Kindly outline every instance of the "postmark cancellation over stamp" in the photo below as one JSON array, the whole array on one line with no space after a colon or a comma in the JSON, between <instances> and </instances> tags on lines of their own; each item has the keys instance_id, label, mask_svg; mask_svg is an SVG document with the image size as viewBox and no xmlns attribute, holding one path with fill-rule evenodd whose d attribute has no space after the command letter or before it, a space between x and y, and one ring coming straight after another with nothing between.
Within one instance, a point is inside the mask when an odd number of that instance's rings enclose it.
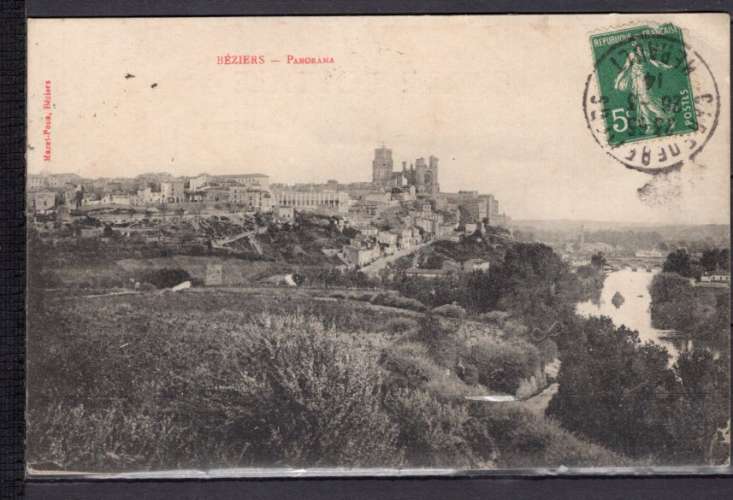
<instances>
[{"instance_id":1,"label":"postmark cancellation over stamp","mask_svg":"<svg viewBox=\"0 0 733 500\"><path fill-rule=\"evenodd\" d=\"M612 146L645 139L697 131L698 125L694 108L693 93L682 32L674 24L665 24L657 27L641 26L591 36L591 42L601 99L605 106L604 114L607 130L607 142Z\"/></svg>"}]
</instances>

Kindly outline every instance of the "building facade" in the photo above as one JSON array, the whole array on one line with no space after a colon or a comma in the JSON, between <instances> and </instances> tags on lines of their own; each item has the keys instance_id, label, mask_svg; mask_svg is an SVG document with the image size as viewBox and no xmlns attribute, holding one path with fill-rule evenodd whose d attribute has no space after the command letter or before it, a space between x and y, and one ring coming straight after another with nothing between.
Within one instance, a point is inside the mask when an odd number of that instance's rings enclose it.
<instances>
[{"instance_id":1,"label":"building facade","mask_svg":"<svg viewBox=\"0 0 733 500\"><path fill-rule=\"evenodd\" d=\"M414 181L409 184L414 185L418 193L435 194L440 192L438 180L438 157L430 155L427 164L424 158L418 158L415 163L414 172Z\"/></svg>"},{"instance_id":2,"label":"building facade","mask_svg":"<svg viewBox=\"0 0 733 500\"><path fill-rule=\"evenodd\" d=\"M273 201L271 193L266 190L247 187L235 187L230 189L231 197L231 202L244 207L252 211L261 212L268 212L272 211Z\"/></svg>"},{"instance_id":3,"label":"building facade","mask_svg":"<svg viewBox=\"0 0 733 500\"><path fill-rule=\"evenodd\" d=\"M27 209L35 213L42 212L55 208L56 204L56 196L54 192L50 191L35 191L33 192L29 192L27 198Z\"/></svg>"},{"instance_id":4,"label":"building facade","mask_svg":"<svg viewBox=\"0 0 733 500\"><path fill-rule=\"evenodd\" d=\"M408 167L406 162L402 162L402 171L393 171L394 164L391 149L383 146L374 150L374 158L372 162L372 182L374 187L383 190L390 190L394 188L404 189L413 186L417 194L435 194L440 192L438 176L438 158L431 154L427 160L421 157Z\"/></svg>"},{"instance_id":5,"label":"building facade","mask_svg":"<svg viewBox=\"0 0 733 500\"><path fill-rule=\"evenodd\" d=\"M378 247L365 248L363 247L351 245L345 245L342 250L344 258L351 267L358 268L368 264L380 257L381 253Z\"/></svg>"},{"instance_id":6,"label":"building facade","mask_svg":"<svg viewBox=\"0 0 733 500\"><path fill-rule=\"evenodd\" d=\"M108 193L103 196L102 201L103 204L132 205L133 203L130 195L125 193Z\"/></svg>"},{"instance_id":7,"label":"building facade","mask_svg":"<svg viewBox=\"0 0 733 500\"><path fill-rule=\"evenodd\" d=\"M164 197L162 191L149 186L144 189L138 191L134 201L136 205L158 205L164 203Z\"/></svg>"},{"instance_id":8,"label":"building facade","mask_svg":"<svg viewBox=\"0 0 733 500\"><path fill-rule=\"evenodd\" d=\"M181 203L186 201L185 190L185 183L181 180L176 180L170 181L161 182L160 186L161 188L162 197L165 203Z\"/></svg>"},{"instance_id":9,"label":"building facade","mask_svg":"<svg viewBox=\"0 0 733 500\"><path fill-rule=\"evenodd\" d=\"M27 188L30 190L40 190L46 188L46 180L44 176L40 175L27 175Z\"/></svg>"},{"instance_id":10,"label":"building facade","mask_svg":"<svg viewBox=\"0 0 733 500\"><path fill-rule=\"evenodd\" d=\"M307 211L317 211L321 210L338 213L347 213L350 205L350 199L347 193L336 191L325 190L317 191L305 191L284 190L274 193L275 199L278 205L284 207L291 207L296 210Z\"/></svg>"},{"instance_id":11,"label":"building facade","mask_svg":"<svg viewBox=\"0 0 733 500\"><path fill-rule=\"evenodd\" d=\"M189 191L199 191L206 186L223 187L229 186L232 187L240 186L266 190L270 188L269 176L257 173L246 174L211 175L204 173L188 179L188 187Z\"/></svg>"},{"instance_id":12,"label":"building facade","mask_svg":"<svg viewBox=\"0 0 733 500\"><path fill-rule=\"evenodd\" d=\"M391 187L393 168L392 150L383 146L374 150L374 158L372 162L372 180L375 185L384 188Z\"/></svg>"},{"instance_id":13,"label":"building facade","mask_svg":"<svg viewBox=\"0 0 733 500\"><path fill-rule=\"evenodd\" d=\"M263 189L269 189L269 176L257 173L250 174L243 174L221 175L214 176L210 178L210 182L232 183L248 187Z\"/></svg>"}]
</instances>

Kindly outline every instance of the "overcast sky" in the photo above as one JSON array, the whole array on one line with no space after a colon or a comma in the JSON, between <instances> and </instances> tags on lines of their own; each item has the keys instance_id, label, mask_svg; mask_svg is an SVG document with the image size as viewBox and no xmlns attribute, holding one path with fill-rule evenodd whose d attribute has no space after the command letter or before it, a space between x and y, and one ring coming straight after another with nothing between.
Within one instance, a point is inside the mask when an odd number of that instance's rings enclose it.
<instances>
[{"instance_id":1,"label":"overcast sky","mask_svg":"<svg viewBox=\"0 0 733 500\"><path fill-rule=\"evenodd\" d=\"M150 171L166 171L176 174L259 172L270 175L273 182L370 181L373 150L383 142L394 151L395 165L433 154L439 157L441 190L473 189L495 194L512 218L555 218L684 223L729 222L729 103L724 99L720 128L698 159L705 167L689 166L672 183L682 194L654 207L640 201L636 192L650 177L623 168L600 149L586 128L581 106L584 82L592 67L589 33L648 20L648 16L548 16L326 18L29 20L29 171L75 172L86 177L131 176ZM728 96L728 20L726 16L669 17L685 30L685 38L705 57L717 75L721 95ZM45 80L50 80L53 108L51 135L52 161L43 161L43 96ZM217 57L228 54L264 55L265 65L217 65ZM330 56L335 63L319 65L287 65L287 56Z\"/></svg>"}]
</instances>

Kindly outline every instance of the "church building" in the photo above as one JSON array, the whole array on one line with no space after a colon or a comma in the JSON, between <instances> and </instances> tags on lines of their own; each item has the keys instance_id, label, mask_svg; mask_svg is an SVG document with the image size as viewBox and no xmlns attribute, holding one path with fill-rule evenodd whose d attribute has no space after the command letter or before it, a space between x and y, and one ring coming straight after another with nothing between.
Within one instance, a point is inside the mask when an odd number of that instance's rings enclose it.
<instances>
[{"instance_id":1,"label":"church building","mask_svg":"<svg viewBox=\"0 0 733 500\"><path fill-rule=\"evenodd\" d=\"M372 163L372 181L375 187L386 190L397 188L408 188L412 186L418 194L436 194L440 192L438 177L438 158L430 155L427 161L422 157L417 159L408 169L407 162L402 162L402 171L393 171L393 165L392 150L383 146L375 150L374 159Z\"/></svg>"}]
</instances>

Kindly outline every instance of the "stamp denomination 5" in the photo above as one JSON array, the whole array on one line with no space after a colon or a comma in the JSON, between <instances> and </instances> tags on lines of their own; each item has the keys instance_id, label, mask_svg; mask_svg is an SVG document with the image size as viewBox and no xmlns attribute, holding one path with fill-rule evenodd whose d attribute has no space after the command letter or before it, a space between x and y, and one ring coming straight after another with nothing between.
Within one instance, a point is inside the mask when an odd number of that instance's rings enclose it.
<instances>
[{"instance_id":1,"label":"stamp denomination 5","mask_svg":"<svg viewBox=\"0 0 733 500\"><path fill-rule=\"evenodd\" d=\"M687 160L692 160L700 152L715 130L720 110L720 99L716 82L710 67L698 53L684 42L681 30L671 23L655 27L641 26L591 36L595 69L587 78L583 101L586 122L596 141L608 154L629 168L654 173L680 168Z\"/></svg>"}]
</instances>

